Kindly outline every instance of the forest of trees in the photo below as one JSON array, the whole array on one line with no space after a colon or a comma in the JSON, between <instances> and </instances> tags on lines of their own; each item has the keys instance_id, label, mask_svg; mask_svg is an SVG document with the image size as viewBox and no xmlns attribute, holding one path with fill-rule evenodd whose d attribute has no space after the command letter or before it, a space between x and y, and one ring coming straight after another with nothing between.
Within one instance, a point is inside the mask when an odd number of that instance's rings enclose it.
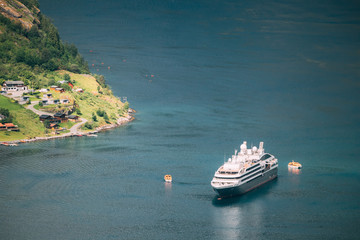
<instances>
[{"instance_id":1,"label":"forest of trees","mask_svg":"<svg viewBox=\"0 0 360 240\"><path fill-rule=\"evenodd\" d=\"M40 21L40 25L34 21L30 30L26 30L18 23L12 21L0 14L0 84L6 80L27 80L34 86L38 80L36 76L41 73L48 71L53 71L58 69L62 69L77 73L89 73L88 64L79 53L75 45L61 42L58 31L50 19L43 14L39 13L37 17ZM38 0L19 0L31 10L34 6L39 7Z\"/></svg>"}]
</instances>

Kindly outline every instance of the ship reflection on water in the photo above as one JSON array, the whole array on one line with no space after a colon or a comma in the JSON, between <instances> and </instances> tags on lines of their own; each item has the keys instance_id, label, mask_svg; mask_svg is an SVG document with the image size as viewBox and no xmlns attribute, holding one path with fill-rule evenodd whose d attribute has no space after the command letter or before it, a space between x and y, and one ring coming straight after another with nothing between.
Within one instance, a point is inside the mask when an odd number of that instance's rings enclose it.
<instances>
[{"instance_id":1,"label":"ship reflection on water","mask_svg":"<svg viewBox=\"0 0 360 240\"><path fill-rule=\"evenodd\" d=\"M242 195L229 198L223 198L219 200L218 196L214 197L212 203L215 207L213 210L213 226L217 231L219 235L216 235L216 239L243 239L241 238L255 239L262 238L262 231L253 231L255 226L258 229L266 229L266 224L265 215L267 200L271 195L278 183L278 177L272 181L248 193Z\"/></svg>"},{"instance_id":2,"label":"ship reflection on water","mask_svg":"<svg viewBox=\"0 0 360 240\"><path fill-rule=\"evenodd\" d=\"M299 175L301 174L301 169L291 168L289 166L288 171L289 173Z\"/></svg>"},{"instance_id":3,"label":"ship reflection on water","mask_svg":"<svg viewBox=\"0 0 360 240\"><path fill-rule=\"evenodd\" d=\"M257 233L250 231L253 225L262 230L264 226L263 212L263 208L262 204L255 204L249 203L251 204L229 206L225 207L216 208L214 212L214 225L218 231L217 239L238 239L244 236L251 238L256 238Z\"/></svg>"},{"instance_id":4,"label":"ship reflection on water","mask_svg":"<svg viewBox=\"0 0 360 240\"><path fill-rule=\"evenodd\" d=\"M167 193L171 193L172 189L172 183L170 182L165 182L164 184L165 188L165 192Z\"/></svg>"},{"instance_id":5,"label":"ship reflection on water","mask_svg":"<svg viewBox=\"0 0 360 240\"><path fill-rule=\"evenodd\" d=\"M232 207L220 208L216 209L216 217L213 218L215 222L214 225L220 230L218 234L221 234L221 239L237 239L239 236L241 231L240 230L241 226L243 225L244 217L241 210L242 210L240 206L236 206Z\"/></svg>"}]
</instances>

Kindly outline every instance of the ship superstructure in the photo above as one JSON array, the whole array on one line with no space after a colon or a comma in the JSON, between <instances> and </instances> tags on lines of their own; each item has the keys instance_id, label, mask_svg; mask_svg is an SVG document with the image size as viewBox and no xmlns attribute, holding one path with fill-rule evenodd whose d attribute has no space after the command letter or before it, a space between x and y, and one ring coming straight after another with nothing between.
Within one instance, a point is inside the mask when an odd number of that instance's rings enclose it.
<instances>
[{"instance_id":1,"label":"ship superstructure","mask_svg":"<svg viewBox=\"0 0 360 240\"><path fill-rule=\"evenodd\" d=\"M259 149L255 146L247 150L247 143L245 140L240 147L240 151L235 150L235 154L230 158L216 171L211 183L211 185L217 194L222 197L228 197L243 194L277 177L278 161L273 155L266 153L263 147L264 142L260 142Z\"/></svg>"}]
</instances>

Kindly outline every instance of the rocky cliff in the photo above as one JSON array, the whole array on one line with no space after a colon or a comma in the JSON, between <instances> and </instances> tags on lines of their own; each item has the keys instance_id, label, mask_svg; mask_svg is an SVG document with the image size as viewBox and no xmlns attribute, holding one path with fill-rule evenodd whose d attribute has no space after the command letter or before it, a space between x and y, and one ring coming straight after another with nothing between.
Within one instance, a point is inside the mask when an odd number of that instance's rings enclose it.
<instances>
[{"instance_id":1,"label":"rocky cliff","mask_svg":"<svg viewBox=\"0 0 360 240\"><path fill-rule=\"evenodd\" d=\"M30 10L28 7L27 7L22 3L17 0L0 0L0 14L1 14L7 18L21 24L25 29L30 30L31 28L34 24L35 23L39 24L40 22L38 18L38 13L39 15L40 11L36 6L32 6Z\"/></svg>"}]
</instances>

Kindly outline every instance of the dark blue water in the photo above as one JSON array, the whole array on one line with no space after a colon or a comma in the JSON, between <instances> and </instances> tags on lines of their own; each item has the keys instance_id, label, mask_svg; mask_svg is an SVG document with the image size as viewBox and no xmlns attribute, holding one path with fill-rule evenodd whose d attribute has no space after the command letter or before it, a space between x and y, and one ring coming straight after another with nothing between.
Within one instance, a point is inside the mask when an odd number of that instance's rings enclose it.
<instances>
[{"instance_id":1,"label":"dark blue water","mask_svg":"<svg viewBox=\"0 0 360 240\"><path fill-rule=\"evenodd\" d=\"M99 134L98 138L73 138L28 144L13 148L0 147L0 239L321 239L358 239L360 216L360 168L358 152L360 145L360 5L355 1L237 1L167 0L159 1L41 0L41 10L53 19L61 34L63 40L76 44L90 65L92 72L104 75L117 96L126 97L137 111L136 120L124 127ZM257 145L259 141L265 141L265 149L279 159L279 175L278 179L243 196L219 201L209 185L214 172L243 140ZM292 160L303 163L303 169L297 173L288 172L287 165ZM174 182L168 186L162 181L165 174L172 174Z\"/></svg>"}]
</instances>

